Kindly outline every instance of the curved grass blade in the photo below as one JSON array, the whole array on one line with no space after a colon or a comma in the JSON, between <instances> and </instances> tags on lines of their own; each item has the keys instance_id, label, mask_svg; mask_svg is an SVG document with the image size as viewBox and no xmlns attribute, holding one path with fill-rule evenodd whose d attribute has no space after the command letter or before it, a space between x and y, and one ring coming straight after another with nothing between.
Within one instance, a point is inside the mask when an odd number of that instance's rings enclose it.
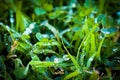
<instances>
[{"instance_id":1,"label":"curved grass blade","mask_svg":"<svg viewBox=\"0 0 120 80\"><path fill-rule=\"evenodd\" d=\"M62 43L64 48L67 52L69 56L76 68L79 72L80 73L84 73L82 68L78 63L76 59L75 61L75 59L70 53L65 46L63 42L62 40Z\"/></svg>"},{"instance_id":2,"label":"curved grass blade","mask_svg":"<svg viewBox=\"0 0 120 80\"><path fill-rule=\"evenodd\" d=\"M41 61L32 61L28 64L32 65L32 66L37 68L38 67L50 67L55 66L55 63L53 62L47 62L43 61L45 62Z\"/></svg>"},{"instance_id":3,"label":"curved grass blade","mask_svg":"<svg viewBox=\"0 0 120 80\"><path fill-rule=\"evenodd\" d=\"M58 29L57 31L55 28L55 27L49 24L48 21L44 21L41 23L41 27L43 25L47 27L48 29L52 31L56 38L57 38L58 42L60 42L59 35Z\"/></svg>"},{"instance_id":4,"label":"curved grass blade","mask_svg":"<svg viewBox=\"0 0 120 80\"><path fill-rule=\"evenodd\" d=\"M78 75L81 77L81 80L82 80L82 77L82 76L78 74L80 74L78 70L75 71L67 75L63 80L67 80Z\"/></svg>"}]
</instances>

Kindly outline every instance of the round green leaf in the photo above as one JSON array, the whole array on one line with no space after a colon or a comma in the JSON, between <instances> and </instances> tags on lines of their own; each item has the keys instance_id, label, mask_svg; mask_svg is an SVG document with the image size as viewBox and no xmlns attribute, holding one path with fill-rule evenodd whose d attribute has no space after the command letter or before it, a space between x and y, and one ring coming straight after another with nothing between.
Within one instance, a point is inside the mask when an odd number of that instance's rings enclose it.
<instances>
[{"instance_id":1,"label":"round green leaf","mask_svg":"<svg viewBox=\"0 0 120 80\"><path fill-rule=\"evenodd\" d=\"M111 34L116 32L118 30L115 28L105 28L101 29L101 32L104 34Z\"/></svg>"},{"instance_id":2,"label":"round green leaf","mask_svg":"<svg viewBox=\"0 0 120 80\"><path fill-rule=\"evenodd\" d=\"M47 12L43 9L38 7L37 8L36 7L34 11L37 16L43 15Z\"/></svg>"},{"instance_id":3,"label":"round green leaf","mask_svg":"<svg viewBox=\"0 0 120 80\"><path fill-rule=\"evenodd\" d=\"M43 8L47 11L52 11L53 7L52 4L45 3L43 6Z\"/></svg>"},{"instance_id":4,"label":"round green leaf","mask_svg":"<svg viewBox=\"0 0 120 80\"><path fill-rule=\"evenodd\" d=\"M42 37L42 36L39 32L35 34L37 35L36 36L37 40L39 40L39 42Z\"/></svg>"}]
</instances>

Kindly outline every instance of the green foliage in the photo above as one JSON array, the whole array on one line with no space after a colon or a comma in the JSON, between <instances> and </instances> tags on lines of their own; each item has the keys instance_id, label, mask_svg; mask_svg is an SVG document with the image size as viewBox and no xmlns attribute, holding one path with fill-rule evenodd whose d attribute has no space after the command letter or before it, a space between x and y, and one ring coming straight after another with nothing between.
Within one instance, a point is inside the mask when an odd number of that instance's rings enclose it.
<instances>
[{"instance_id":1,"label":"green foliage","mask_svg":"<svg viewBox=\"0 0 120 80\"><path fill-rule=\"evenodd\" d=\"M0 80L24 80L22 79L29 80L69 80L67 79L74 80L107 80L120 80L119 74L120 68L120 40L119 42L120 35L119 26L120 26L119 22L120 18L119 11L119 6L120 2L111 0L108 1L104 0L46 0L19 0L21 1L13 0L8 0L2 1L0 0L1 5L0 16L1 14L0 21ZM111 8L111 4L113 5Z\"/></svg>"}]
</instances>

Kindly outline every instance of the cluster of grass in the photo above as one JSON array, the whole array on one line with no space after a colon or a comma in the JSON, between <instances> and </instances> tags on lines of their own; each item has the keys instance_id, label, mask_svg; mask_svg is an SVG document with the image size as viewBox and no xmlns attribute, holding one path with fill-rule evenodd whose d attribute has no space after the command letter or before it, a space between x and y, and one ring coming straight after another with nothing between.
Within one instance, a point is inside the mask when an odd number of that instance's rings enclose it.
<instances>
[{"instance_id":1,"label":"cluster of grass","mask_svg":"<svg viewBox=\"0 0 120 80\"><path fill-rule=\"evenodd\" d=\"M4 2L0 1L0 6L1 8L0 13L2 16L0 19L0 79L9 80L119 80L120 78L119 74L120 66L120 43L119 39L120 35L119 29L120 23L120 13L119 8L120 2L116 0L117 1L108 0L110 1L102 0L97 0L99 1L93 0L17 0L5 0ZM111 8L111 4L114 6Z\"/></svg>"}]
</instances>

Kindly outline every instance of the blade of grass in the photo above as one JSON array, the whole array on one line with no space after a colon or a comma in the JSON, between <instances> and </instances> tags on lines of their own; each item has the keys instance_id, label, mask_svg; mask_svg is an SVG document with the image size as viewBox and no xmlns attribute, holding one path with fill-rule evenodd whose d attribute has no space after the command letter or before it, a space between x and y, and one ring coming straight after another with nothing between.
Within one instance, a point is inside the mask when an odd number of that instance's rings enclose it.
<instances>
[{"instance_id":1,"label":"blade of grass","mask_svg":"<svg viewBox=\"0 0 120 80\"><path fill-rule=\"evenodd\" d=\"M100 52L101 50L102 45L106 36L107 35L105 35L99 44L99 45L96 55L96 59L101 60Z\"/></svg>"},{"instance_id":2,"label":"blade of grass","mask_svg":"<svg viewBox=\"0 0 120 80\"><path fill-rule=\"evenodd\" d=\"M55 29L54 26L51 25L47 22L49 21L44 21L41 23L41 27L43 25L47 27L50 31L52 31L55 36L57 39L59 43L61 43L59 38L59 34L58 30Z\"/></svg>"},{"instance_id":3,"label":"blade of grass","mask_svg":"<svg viewBox=\"0 0 120 80\"><path fill-rule=\"evenodd\" d=\"M16 8L17 6L16 13L16 31L21 32L21 33L24 32L26 25L27 27L28 21L27 16L23 14L21 10L22 6L22 1L18 1L17 4Z\"/></svg>"},{"instance_id":4,"label":"blade of grass","mask_svg":"<svg viewBox=\"0 0 120 80\"><path fill-rule=\"evenodd\" d=\"M105 1L106 0L99 0L99 4L100 2L99 6L99 10L98 14L102 13L104 9L105 5L104 7Z\"/></svg>"},{"instance_id":5,"label":"blade of grass","mask_svg":"<svg viewBox=\"0 0 120 80\"><path fill-rule=\"evenodd\" d=\"M107 79L112 80L113 80L112 77L112 76L111 72L109 68L105 68L107 72L107 74L109 78Z\"/></svg>"},{"instance_id":6,"label":"blade of grass","mask_svg":"<svg viewBox=\"0 0 120 80\"><path fill-rule=\"evenodd\" d=\"M70 58L77 69L80 68L80 67L76 60L75 59L70 53L65 46L63 42L62 41L64 49L66 50Z\"/></svg>"},{"instance_id":7,"label":"blade of grass","mask_svg":"<svg viewBox=\"0 0 120 80\"><path fill-rule=\"evenodd\" d=\"M45 62L37 61L31 61L29 64L37 68L38 67L50 67L55 66L55 63L53 62L47 62L43 61Z\"/></svg>"},{"instance_id":8,"label":"blade of grass","mask_svg":"<svg viewBox=\"0 0 120 80\"><path fill-rule=\"evenodd\" d=\"M79 61L80 51L81 47L83 46L84 42L86 42L90 39L89 38L94 30L98 27L99 23L95 24L91 30L88 34L88 35L85 36L82 41L79 47L78 46L77 57L77 61ZM87 41L85 41L85 40L86 40Z\"/></svg>"},{"instance_id":9,"label":"blade of grass","mask_svg":"<svg viewBox=\"0 0 120 80\"><path fill-rule=\"evenodd\" d=\"M20 9L21 11L22 2L20 1L18 2L17 3L16 16L16 30L19 31L20 27L20 23L22 19L20 18L22 17L21 13ZM22 26L21 25L21 27L22 27Z\"/></svg>"},{"instance_id":10,"label":"blade of grass","mask_svg":"<svg viewBox=\"0 0 120 80\"><path fill-rule=\"evenodd\" d=\"M87 62L87 68L89 68L91 64L91 63L93 60L95 56L96 52L94 52L92 56L90 56Z\"/></svg>"},{"instance_id":11,"label":"blade of grass","mask_svg":"<svg viewBox=\"0 0 120 80\"><path fill-rule=\"evenodd\" d=\"M80 74L78 70L75 71L67 75L63 80L67 80L78 75L80 76L79 74ZM82 80L82 76L81 76L81 80Z\"/></svg>"},{"instance_id":12,"label":"blade of grass","mask_svg":"<svg viewBox=\"0 0 120 80\"><path fill-rule=\"evenodd\" d=\"M76 59L75 61L75 59L70 53L65 46L63 42L62 40L62 42L63 46L66 51L67 52L69 56L76 68L79 72L79 73L83 73L83 69L81 67L78 63Z\"/></svg>"},{"instance_id":13,"label":"blade of grass","mask_svg":"<svg viewBox=\"0 0 120 80\"><path fill-rule=\"evenodd\" d=\"M24 75L28 75L27 74L29 70L29 64L28 64L25 69L24 74Z\"/></svg>"},{"instance_id":14,"label":"blade of grass","mask_svg":"<svg viewBox=\"0 0 120 80\"><path fill-rule=\"evenodd\" d=\"M89 57L95 52L96 48L95 40L95 36L92 32L90 42L91 48Z\"/></svg>"}]
</instances>

